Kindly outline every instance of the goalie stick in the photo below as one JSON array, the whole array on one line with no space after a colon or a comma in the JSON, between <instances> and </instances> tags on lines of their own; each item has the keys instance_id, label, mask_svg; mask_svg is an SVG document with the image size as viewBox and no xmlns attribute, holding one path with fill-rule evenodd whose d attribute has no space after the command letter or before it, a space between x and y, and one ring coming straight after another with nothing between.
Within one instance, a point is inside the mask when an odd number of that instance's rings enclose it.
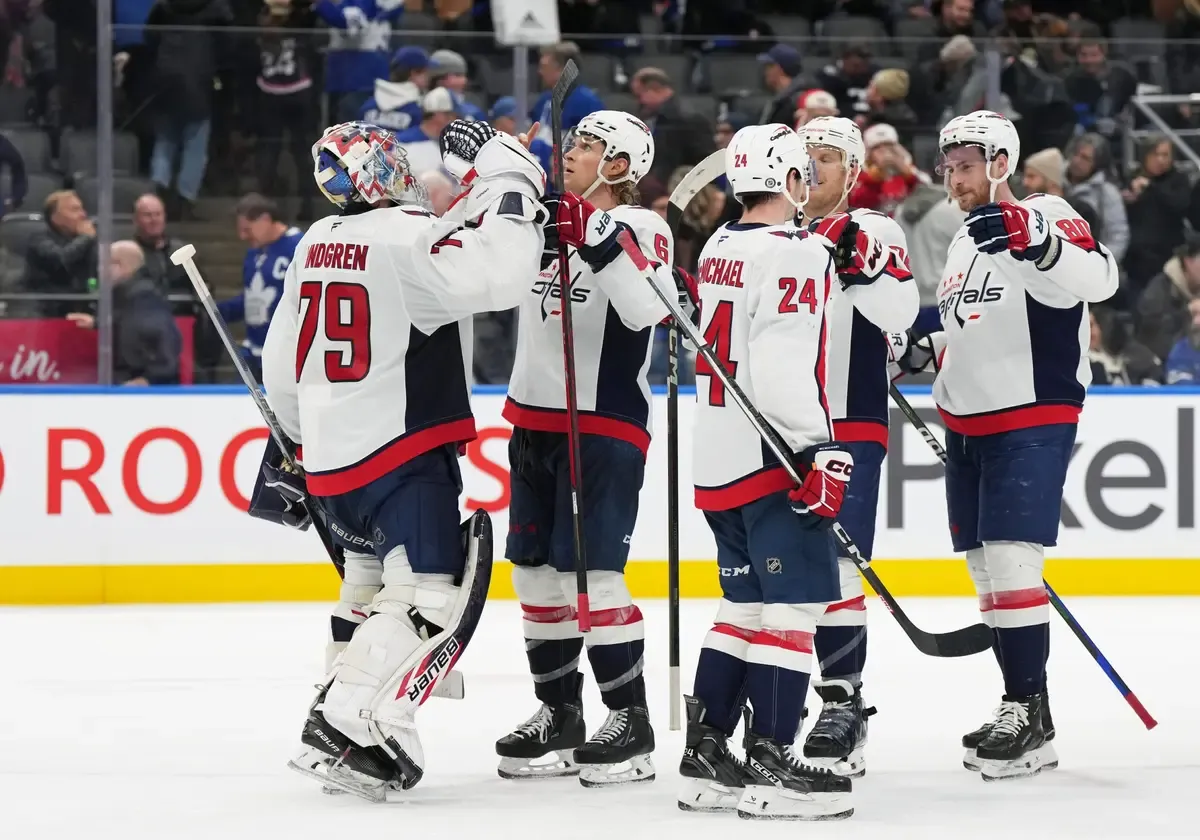
<instances>
[{"instance_id":1,"label":"goalie stick","mask_svg":"<svg viewBox=\"0 0 1200 840\"><path fill-rule=\"evenodd\" d=\"M586 633L590 631L590 606L588 594L586 553L582 516L582 471L571 296L570 289L571 284L568 247L560 242L558 264L566 405L568 420L568 455L577 595L577 620L579 632ZM578 84L578 68L574 60L568 60L551 92L551 124L553 148L551 154L552 182L554 190L560 194L564 191L563 150L563 111L565 103Z\"/></svg>"},{"instance_id":2,"label":"goalie stick","mask_svg":"<svg viewBox=\"0 0 1200 840\"><path fill-rule=\"evenodd\" d=\"M229 328L217 307L212 295L195 262L196 247L188 243L171 254L171 261L185 270L200 302L210 319L237 371L266 424L271 437L290 463L295 461L295 448L284 433L276 416L233 341ZM330 559L341 576L344 564L325 525L325 515L314 498L310 496L306 505L314 526ZM448 699L462 699L466 694L461 672L451 671L435 688L432 695Z\"/></svg>"},{"instance_id":3,"label":"goalie stick","mask_svg":"<svg viewBox=\"0 0 1200 840\"><path fill-rule=\"evenodd\" d=\"M919 629L906 615L842 526L834 521L832 531L843 552L852 560L920 652L934 657L957 657L973 655L991 649L993 636L991 629L980 623L946 633L932 633ZM750 402L745 393L729 375L709 345L705 343L695 326L681 312L677 301L659 289L649 262L626 230L617 237L622 248L667 307L672 316L711 367L714 373L796 484L803 483L793 462L787 445Z\"/></svg>"},{"instance_id":4,"label":"goalie stick","mask_svg":"<svg viewBox=\"0 0 1200 840\"><path fill-rule=\"evenodd\" d=\"M1148 730L1158 725L1156 721L1106 658L1047 581L1043 580L1049 599L1055 610L1103 671ZM947 461L947 452L927 425L893 382L889 390L892 400L929 446L943 466Z\"/></svg>"}]
</instances>

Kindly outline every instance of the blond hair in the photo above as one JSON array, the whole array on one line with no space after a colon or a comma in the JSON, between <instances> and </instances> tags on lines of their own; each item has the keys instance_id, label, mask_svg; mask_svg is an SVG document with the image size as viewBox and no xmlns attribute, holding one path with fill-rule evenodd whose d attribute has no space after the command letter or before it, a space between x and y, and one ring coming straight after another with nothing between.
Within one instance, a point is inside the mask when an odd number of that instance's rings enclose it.
<instances>
[{"instance_id":1,"label":"blond hair","mask_svg":"<svg viewBox=\"0 0 1200 840\"><path fill-rule=\"evenodd\" d=\"M79 198L78 194L73 190L64 189L51 192L45 199L43 207L43 216L47 219L51 218L57 210L59 203L68 198Z\"/></svg>"}]
</instances>

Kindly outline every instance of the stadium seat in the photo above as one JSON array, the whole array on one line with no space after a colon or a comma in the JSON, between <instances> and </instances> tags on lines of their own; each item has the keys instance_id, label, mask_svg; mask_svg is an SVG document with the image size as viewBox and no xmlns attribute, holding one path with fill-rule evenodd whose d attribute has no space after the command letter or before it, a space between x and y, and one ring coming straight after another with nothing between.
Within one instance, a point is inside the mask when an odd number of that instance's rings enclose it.
<instances>
[{"instance_id":1,"label":"stadium seat","mask_svg":"<svg viewBox=\"0 0 1200 840\"><path fill-rule=\"evenodd\" d=\"M134 204L141 195L154 191L154 183L146 179L126 176L115 176L113 186L112 208L114 213L122 214L131 212ZM88 212L98 212L98 179L94 176L86 176L77 180L75 188Z\"/></svg>"},{"instance_id":2,"label":"stadium seat","mask_svg":"<svg viewBox=\"0 0 1200 840\"><path fill-rule=\"evenodd\" d=\"M718 106L718 98L710 95L683 95L680 100L684 110L704 117L710 121L714 120L717 114Z\"/></svg>"},{"instance_id":3,"label":"stadium seat","mask_svg":"<svg viewBox=\"0 0 1200 840\"><path fill-rule=\"evenodd\" d=\"M621 111L637 115L639 108L638 102L632 94L626 93L609 93L604 98L604 102L607 109Z\"/></svg>"},{"instance_id":4,"label":"stadium seat","mask_svg":"<svg viewBox=\"0 0 1200 840\"><path fill-rule=\"evenodd\" d=\"M36 173L48 172L50 168L50 148L48 136L43 131L32 129L6 129L2 132L16 147L24 162L27 172Z\"/></svg>"},{"instance_id":5,"label":"stadium seat","mask_svg":"<svg viewBox=\"0 0 1200 840\"><path fill-rule=\"evenodd\" d=\"M1165 29L1161 23L1152 19L1122 18L1112 22L1111 34L1112 53L1132 60L1143 59L1152 59L1161 60L1164 52Z\"/></svg>"},{"instance_id":6,"label":"stadium seat","mask_svg":"<svg viewBox=\"0 0 1200 840\"><path fill-rule=\"evenodd\" d=\"M683 92L692 90L691 75L694 60L691 55L673 54L658 54L660 55L636 56L626 62L626 68L630 76L643 67L656 67L662 70L672 79L675 90Z\"/></svg>"},{"instance_id":7,"label":"stadium seat","mask_svg":"<svg viewBox=\"0 0 1200 840\"><path fill-rule=\"evenodd\" d=\"M46 230L46 225L41 214L35 213L10 213L0 219L0 248L14 257L23 260L31 240L36 235Z\"/></svg>"},{"instance_id":8,"label":"stadium seat","mask_svg":"<svg viewBox=\"0 0 1200 840\"><path fill-rule=\"evenodd\" d=\"M63 134L61 150L63 171L70 175L77 176L97 173L97 135L92 131L71 131ZM136 136L126 132L115 132L113 136L113 170L115 174L126 175L135 174L138 170L139 149Z\"/></svg>"},{"instance_id":9,"label":"stadium seat","mask_svg":"<svg viewBox=\"0 0 1200 840\"><path fill-rule=\"evenodd\" d=\"M29 210L40 210L43 206L47 197L53 192L63 189L63 182L60 176L43 173L32 173L27 175L27 192L22 207Z\"/></svg>"},{"instance_id":10,"label":"stadium seat","mask_svg":"<svg viewBox=\"0 0 1200 840\"><path fill-rule=\"evenodd\" d=\"M711 90L718 91L729 89L743 89L755 91L762 90L762 69L754 56L738 55L709 55L704 60L707 70L708 84Z\"/></svg>"},{"instance_id":11,"label":"stadium seat","mask_svg":"<svg viewBox=\"0 0 1200 840\"><path fill-rule=\"evenodd\" d=\"M32 94L28 88L17 88L6 86L0 86L0 124L13 126L28 125L29 121L28 110Z\"/></svg>"},{"instance_id":12,"label":"stadium seat","mask_svg":"<svg viewBox=\"0 0 1200 840\"><path fill-rule=\"evenodd\" d=\"M613 79L613 67L611 58L607 55L594 53L590 53L582 56L579 63L580 75L580 83L595 90L602 97L607 92L614 88Z\"/></svg>"},{"instance_id":13,"label":"stadium seat","mask_svg":"<svg viewBox=\"0 0 1200 840\"><path fill-rule=\"evenodd\" d=\"M822 42L821 47L825 54L839 56L844 48L850 44L867 42L875 55L891 55L891 46L884 24L878 18L852 15L830 17L823 21L821 29Z\"/></svg>"},{"instance_id":14,"label":"stadium seat","mask_svg":"<svg viewBox=\"0 0 1200 840\"><path fill-rule=\"evenodd\" d=\"M808 18L798 15L782 15L772 14L762 16L763 21L770 26L775 37L802 50L806 47L812 36L812 27Z\"/></svg>"},{"instance_id":15,"label":"stadium seat","mask_svg":"<svg viewBox=\"0 0 1200 840\"><path fill-rule=\"evenodd\" d=\"M937 40L936 21L932 18L901 18L896 21L895 28L895 44L900 54L911 61L915 61L925 45L921 39L925 41Z\"/></svg>"}]
</instances>

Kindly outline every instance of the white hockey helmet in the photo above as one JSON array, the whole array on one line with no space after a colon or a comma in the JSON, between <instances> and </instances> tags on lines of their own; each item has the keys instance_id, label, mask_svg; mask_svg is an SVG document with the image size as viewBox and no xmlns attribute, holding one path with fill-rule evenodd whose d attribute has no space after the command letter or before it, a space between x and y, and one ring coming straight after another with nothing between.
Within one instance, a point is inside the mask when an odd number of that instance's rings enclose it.
<instances>
[{"instance_id":1,"label":"white hockey helmet","mask_svg":"<svg viewBox=\"0 0 1200 840\"><path fill-rule=\"evenodd\" d=\"M314 178L320 190L332 203L341 208L353 203L370 203L385 199L401 204L416 204L429 207L428 197L423 185L412 174L405 151L390 131L365 122L348 122L329 127L312 148L314 163Z\"/></svg>"},{"instance_id":2,"label":"white hockey helmet","mask_svg":"<svg viewBox=\"0 0 1200 840\"><path fill-rule=\"evenodd\" d=\"M862 134L858 126L848 118L832 116L815 117L801 127L800 132L806 146L826 146L841 150L845 154L847 167L856 165L860 168L865 165L866 151Z\"/></svg>"},{"instance_id":3,"label":"white hockey helmet","mask_svg":"<svg viewBox=\"0 0 1200 840\"><path fill-rule=\"evenodd\" d=\"M601 183L612 185L628 181L636 184L648 173L654 161L655 145L651 131L643 121L628 113L614 110L603 110L594 112L583 118L567 138L568 149L573 145L575 136L584 135L602 140L605 144L604 156L597 168L596 179L583 196L589 195ZM608 163L616 160L620 155L628 159L629 165L624 174L615 179L609 179L603 175L602 168Z\"/></svg>"},{"instance_id":4,"label":"white hockey helmet","mask_svg":"<svg viewBox=\"0 0 1200 840\"><path fill-rule=\"evenodd\" d=\"M799 211L807 200L807 190L815 181L815 172L804 142L798 134L786 125L776 124L748 126L739 130L730 141L725 154L726 176L734 194L740 201L743 194L768 193L785 195ZM796 169L806 188L804 201L798 201L787 189L788 174Z\"/></svg>"},{"instance_id":5,"label":"white hockey helmet","mask_svg":"<svg viewBox=\"0 0 1200 840\"><path fill-rule=\"evenodd\" d=\"M996 112L981 110L951 119L941 130L939 136L939 151L943 157L950 148L963 145L972 145L980 148L988 165L988 179L993 187L1004 182L1016 172L1020 155L1020 143L1017 129L1009 119ZM997 176L992 175L990 165L1002 153L1006 155L1007 162L1004 172Z\"/></svg>"}]
</instances>

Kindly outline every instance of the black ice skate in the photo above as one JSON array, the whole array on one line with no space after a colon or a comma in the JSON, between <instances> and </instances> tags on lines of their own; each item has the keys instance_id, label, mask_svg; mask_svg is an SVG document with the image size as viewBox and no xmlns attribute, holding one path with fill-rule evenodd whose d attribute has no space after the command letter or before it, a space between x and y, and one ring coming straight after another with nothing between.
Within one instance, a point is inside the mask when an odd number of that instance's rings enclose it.
<instances>
[{"instance_id":1,"label":"black ice skate","mask_svg":"<svg viewBox=\"0 0 1200 840\"><path fill-rule=\"evenodd\" d=\"M1041 748L1042 770L1055 769L1058 765L1058 759L1052 743L1056 734L1048 701L1048 692L1042 692L1042 712L1041 717L1045 743ZM977 772L982 771L982 765L976 754L976 750L990 732L995 723L995 718L985 723L977 729L963 736L962 745L965 750L963 766L970 771ZM993 714L998 718L1000 711L999 707Z\"/></svg>"},{"instance_id":2,"label":"black ice skate","mask_svg":"<svg viewBox=\"0 0 1200 840\"><path fill-rule=\"evenodd\" d=\"M556 706L543 705L531 718L512 732L497 741L496 750L501 759L497 772L502 778L515 780L558 777L574 775L580 773L571 753L587 739L581 701L582 675L575 673L574 701Z\"/></svg>"},{"instance_id":3,"label":"black ice skate","mask_svg":"<svg viewBox=\"0 0 1200 840\"><path fill-rule=\"evenodd\" d=\"M644 686L634 703L627 708L611 710L603 725L582 745L575 750L573 756L575 763L580 765L580 783L585 787L600 787L653 781L656 770L650 758L655 746L654 735L644 697Z\"/></svg>"},{"instance_id":4,"label":"black ice skate","mask_svg":"<svg viewBox=\"0 0 1200 840\"><path fill-rule=\"evenodd\" d=\"M717 812L735 810L747 784L753 780L744 763L729 751L725 733L702 722L705 711L704 704L697 698L684 695L688 722L685 738L685 749L680 765L680 775L684 778L677 804L681 810L696 812Z\"/></svg>"},{"instance_id":5,"label":"black ice skate","mask_svg":"<svg viewBox=\"0 0 1200 840\"><path fill-rule=\"evenodd\" d=\"M1046 744L1043 722L1043 694L1020 698L1005 697L989 732L976 749L976 755L981 767L982 778L987 781L1035 776L1048 766L1057 766L1057 759L1052 746Z\"/></svg>"},{"instance_id":6,"label":"black ice skate","mask_svg":"<svg viewBox=\"0 0 1200 840\"><path fill-rule=\"evenodd\" d=\"M860 690L844 679L814 682L814 689L824 702L820 715L804 744L803 752L810 765L827 768L838 775L853 778L861 777L865 772L865 761L863 753L867 738L867 718L877 711L872 707L864 708Z\"/></svg>"},{"instance_id":7,"label":"black ice skate","mask_svg":"<svg viewBox=\"0 0 1200 840\"><path fill-rule=\"evenodd\" d=\"M826 769L812 766L802 761L791 744L784 744L770 738L747 735L747 767L752 780L748 782L737 808L739 817L745 819L805 820L809 821L843 819L854 814L851 798L852 784L849 778L836 775Z\"/></svg>"}]
</instances>

